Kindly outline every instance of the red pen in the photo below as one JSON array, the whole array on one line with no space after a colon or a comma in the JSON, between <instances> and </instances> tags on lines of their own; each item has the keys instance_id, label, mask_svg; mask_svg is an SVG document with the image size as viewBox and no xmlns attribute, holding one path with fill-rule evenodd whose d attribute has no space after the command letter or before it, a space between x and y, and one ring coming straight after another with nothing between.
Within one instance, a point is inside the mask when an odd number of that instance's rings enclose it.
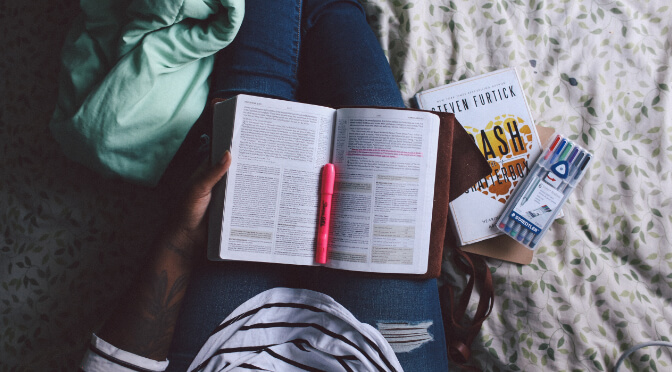
<instances>
[{"instance_id":1,"label":"red pen","mask_svg":"<svg viewBox=\"0 0 672 372\"><path fill-rule=\"evenodd\" d=\"M316 251L316 262L320 264L324 264L327 262L330 219L332 201L332 197L334 189L335 177L335 168L333 164L329 163L323 167L322 173L321 194L319 209Z\"/></svg>"}]
</instances>

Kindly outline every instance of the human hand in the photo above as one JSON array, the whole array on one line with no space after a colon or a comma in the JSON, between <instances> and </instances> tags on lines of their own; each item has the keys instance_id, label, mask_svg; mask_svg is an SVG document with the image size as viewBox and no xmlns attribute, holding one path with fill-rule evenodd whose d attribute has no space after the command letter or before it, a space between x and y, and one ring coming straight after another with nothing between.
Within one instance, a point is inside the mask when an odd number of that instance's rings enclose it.
<instances>
[{"instance_id":1,"label":"human hand","mask_svg":"<svg viewBox=\"0 0 672 372\"><path fill-rule=\"evenodd\" d=\"M224 175L229 169L231 162L231 154L227 151L219 162L214 165L209 165L209 163L205 163L200 166L191 178L190 184L173 220L170 226L172 231L168 232L170 244L189 256L192 256L192 252L195 247L203 247L206 241L206 230L207 222L205 216L212 194L212 190L215 185Z\"/></svg>"}]
</instances>

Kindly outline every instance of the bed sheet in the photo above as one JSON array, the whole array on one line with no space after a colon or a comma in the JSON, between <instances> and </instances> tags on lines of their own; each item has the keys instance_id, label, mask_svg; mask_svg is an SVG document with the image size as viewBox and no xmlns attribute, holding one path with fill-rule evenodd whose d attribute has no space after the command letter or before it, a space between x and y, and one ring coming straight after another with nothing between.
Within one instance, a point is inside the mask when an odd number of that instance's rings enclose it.
<instances>
[{"instance_id":1,"label":"bed sheet","mask_svg":"<svg viewBox=\"0 0 672 372\"><path fill-rule=\"evenodd\" d=\"M365 5L370 22L379 37L407 103L417 91L505 67L517 66L536 123L551 127L572 138L596 155L593 166L569 200L563 220L556 222L529 266L520 266L493 260L488 261L495 280L496 298L493 312L474 344L473 363L484 371L609 371L620 353L631 345L647 340L668 340L672 332L672 248L669 241L672 230L672 132L670 74L672 11L667 1L603 0L441 0L366 0ZM155 192L118 181L104 180L65 159L45 127L55 105L58 58L68 24L78 12L77 0L56 0L41 4L9 0L0 5L0 104L0 371L74 370L93 330L97 328L131 281L159 225L160 212L168 201ZM623 370L668 370L672 364L669 350L646 348L631 357ZM444 281L458 282L459 277L446 266Z\"/></svg>"},{"instance_id":2,"label":"bed sheet","mask_svg":"<svg viewBox=\"0 0 672 372\"><path fill-rule=\"evenodd\" d=\"M418 91L506 67L517 67L536 124L552 127L595 154L593 165L566 204L564 218L554 223L530 265L522 266L489 259L497 293L494 309L473 346L472 360L481 370L568 371L610 371L622 351L639 342L670 339L672 335L672 245L672 190L670 177L672 156L671 78L669 69L672 10L667 1L623 1L581 0L551 1L531 0L471 1L371 0L366 2L370 23L378 33L407 104ZM671 350L648 347L631 356L622 370L669 370L672 366ZM444 281L454 282L461 277L446 266Z\"/></svg>"}]
</instances>

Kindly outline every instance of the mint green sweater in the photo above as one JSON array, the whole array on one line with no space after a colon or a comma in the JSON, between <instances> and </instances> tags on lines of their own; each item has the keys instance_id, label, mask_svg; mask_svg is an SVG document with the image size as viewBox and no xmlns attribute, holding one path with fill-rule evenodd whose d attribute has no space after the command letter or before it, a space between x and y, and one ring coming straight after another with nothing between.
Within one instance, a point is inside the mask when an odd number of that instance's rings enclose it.
<instances>
[{"instance_id":1,"label":"mint green sweater","mask_svg":"<svg viewBox=\"0 0 672 372\"><path fill-rule=\"evenodd\" d=\"M206 105L209 89L209 78L213 65L215 53L229 44L237 33L244 15L244 0L80 0L83 14L78 18L67 36L63 50L58 99L50 128L66 155L108 177L120 177L136 183L151 186L156 185L187 133Z\"/></svg>"}]
</instances>

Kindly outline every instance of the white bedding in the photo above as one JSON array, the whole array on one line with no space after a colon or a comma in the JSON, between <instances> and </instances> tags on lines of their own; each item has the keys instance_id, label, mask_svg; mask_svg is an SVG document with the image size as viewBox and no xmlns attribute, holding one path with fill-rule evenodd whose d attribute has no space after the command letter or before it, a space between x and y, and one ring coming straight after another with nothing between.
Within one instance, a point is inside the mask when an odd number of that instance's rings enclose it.
<instances>
[{"instance_id":1,"label":"white bedding","mask_svg":"<svg viewBox=\"0 0 672 372\"><path fill-rule=\"evenodd\" d=\"M672 167L672 129L669 63L672 10L666 1L611 1L589 0L544 1L533 0L423 1L371 1L366 2L372 25L378 31L406 101L418 91L504 67L517 67L536 123L557 129L596 155L593 165L565 206L565 217L553 225L529 266L520 266L489 259L495 282L496 300L492 315L485 323L480 337L474 343L472 360L483 370L569 371L574 370L610 371L621 352L634 344L654 340L669 340L672 335L672 188L669 184ZM666 370L672 367L672 350L648 347L631 356L622 370Z\"/></svg>"}]
</instances>

